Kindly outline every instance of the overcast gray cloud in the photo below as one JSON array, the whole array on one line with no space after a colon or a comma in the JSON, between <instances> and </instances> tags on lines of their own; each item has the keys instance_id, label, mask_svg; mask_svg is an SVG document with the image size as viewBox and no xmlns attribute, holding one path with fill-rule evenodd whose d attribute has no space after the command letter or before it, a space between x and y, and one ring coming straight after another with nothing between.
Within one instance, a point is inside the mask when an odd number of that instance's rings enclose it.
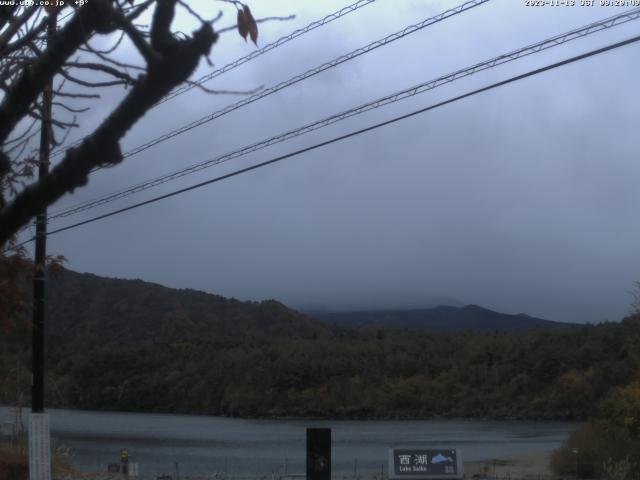
<instances>
[{"instance_id":1,"label":"overcast gray cloud","mask_svg":"<svg viewBox=\"0 0 640 480\"><path fill-rule=\"evenodd\" d=\"M276 298L292 306L334 309L425 307L433 298L449 298L505 311L575 322L617 320L628 311L632 282L640 277L640 224L637 220L640 191L636 186L640 174L637 87L639 46L631 46L540 75L218 184L51 237L50 251L68 256L70 268L103 275L143 279L177 287L189 287L244 299ZM125 161L121 166L97 173L87 187L60 201L52 211L166 173L578 26L622 11L618 8L584 7L526 7L520 0L495 0L310 79ZM224 89L269 86L457 4L452 1L380 1L284 46L212 82L210 87ZM166 185L74 220L187 185L416 109L484 85L628 37L638 32L638 22L634 22L494 69ZM238 97L212 96L194 90L156 108L126 137L124 150L236 101ZM256 16L296 13L296 20L261 25L261 42L267 42L340 8L346 2L253 2ZM233 33L222 37L211 56L218 67L252 49ZM119 92L107 95L84 122L85 130L97 123Z\"/></svg>"}]
</instances>

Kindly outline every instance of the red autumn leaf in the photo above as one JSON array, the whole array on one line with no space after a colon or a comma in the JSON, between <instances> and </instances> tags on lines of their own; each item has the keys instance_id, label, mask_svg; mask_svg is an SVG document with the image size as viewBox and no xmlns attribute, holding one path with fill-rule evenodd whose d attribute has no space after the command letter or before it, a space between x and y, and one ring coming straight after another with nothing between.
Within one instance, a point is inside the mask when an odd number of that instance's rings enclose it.
<instances>
[{"instance_id":1,"label":"red autumn leaf","mask_svg":"<svg viewBox=\"0 0 640 480\"><path fill-rule=\"evenodd\" d=\"M237 23L238 31L241 37L246 40L247 36L249 32L249 23L246 16L244 11L239 8L237 16Z\"/></svg>"},{"instance_id":2,"label":"red autumn leaf","mask_svg":"<svg viewBox=\"0 0 640 480\"><path fill-rule=\"evenodd\" d=\"M244 4L244 17L246 18L248 26L248 31L251 39L256 46L257 46L258 31L257 24L248 6Z\"/></svg>"}]
</instances>

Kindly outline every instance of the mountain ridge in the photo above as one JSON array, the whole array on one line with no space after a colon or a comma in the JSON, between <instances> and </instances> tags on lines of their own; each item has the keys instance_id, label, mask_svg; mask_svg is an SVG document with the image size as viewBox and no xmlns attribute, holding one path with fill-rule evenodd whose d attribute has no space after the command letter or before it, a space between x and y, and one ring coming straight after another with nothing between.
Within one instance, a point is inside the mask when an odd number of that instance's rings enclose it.
<instances>
[{"instance_id":1,"label":"mountain ridge","mask_svg":"<svg viewBox=\"0 0 640 480\"><path fill-rule=\"evenodd\" d=\"M475 305L457 306L439 306L427 309L385 310L307 314L296 311L275 300L243 301L193 289L177 289L138 279L113 278L61 268L58 273L49 275L46 302L47 347L49 351L87 351L98 347L119 348L139 347L147 344L203 341L216 342L241 341L252 337L283 338L330 338L334 336L350 336L352 329L390 327L453 332L466 330L487 331L509 331L570 325L536 318L524 314L514 315L503 314ZM26 336L13 348L27 348L29 340ZM0 337L0 343L9 344Z\"/></svg>"},{"instance_id":2,"label":"mountain ridge","mask_svg":"<svg viewBox=\"0 0 640 480\"><path fill-rule=\"evenodd\" d=\"M416 329L429 329L439 331L457 331L469 329L479 331L515 331L539 328L551 328L572 326L576 324L548 320L535 317L523 313L515 314L507 314L494 311L478 305L470 304L462 307L443 305L430 308L418 309L409 309L367 310L318 314L313 317L328 323L345 327L359 328L377 326Z\"/></svg>"},{"instance_id":3,"label":"mountain ridge","mask_svg":"<svg viewBox=\"0 0 640 480\"><path fill-rule=\"evenodd\" d=\"M291 309L276 300L244 301L191 289L176 289L145 281L104 277L89 273L79 273L62 267L56 274L49 274L46 297L46 334L47 348L51 351L86 351L98 347L121 348L137 347L150 343L168 343L198 341L236 341L254 336L275 336L289 338L331 337L336 328ZM27 347L28 337L20 343Z\"/></svg>"}]
</instances>

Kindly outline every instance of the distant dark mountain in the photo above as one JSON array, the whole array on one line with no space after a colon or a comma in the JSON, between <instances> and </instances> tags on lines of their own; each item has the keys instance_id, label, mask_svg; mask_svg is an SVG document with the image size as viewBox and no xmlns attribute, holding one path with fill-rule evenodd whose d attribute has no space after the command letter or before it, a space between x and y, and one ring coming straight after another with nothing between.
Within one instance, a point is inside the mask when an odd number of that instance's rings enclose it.
<instances>
[{"instance_id":1,"label":"distant dark mountain","mask_svg":"<svg viewBox=\"0 0 640 480\"><path fill-rule=\"evenodd\" d=\"M282 338L313 338L331 335L332 327L293 310L274 300L257 302L241 301L190 289L175 289L144 281L109 278L63 269L50 278L47 291L46 335L49 351L86 351L98 346L118 347L139 347L148 343L168 343L202 341L232 341L246 339L253 336L276 336Z\"/></svg>"},{"instance_id":2,"label":"distant dark mountain","mask_svg":"<svg viewBox=\"0 0 640 480\"><path fill-rule=\"evenodd\" d=\"M434 308L409 310L385 310L327 313L314 315L315 318L331 324L347 327L381 326L414 329L428 329L438 331L459 331L463 330L486 331L518 331L544 327L556 327L574 325L541 319L522 314L513 315L496 312L476 305L468 305L463 307L449 306L439 306Z\"/></svg>"},{"instance_id":3,"label":"distant dark mountain","mask_svg":"<svg viewBox=\"0 0 640 480\"><path fill-rule=\"evenodd\" d=\"M423 310L435 308L441 306L447 306L464 307L466 303L451 297L439 296L441 297L432 297L417 301L414 300L411 304L405 306L401 311L412 310L418 310L415 306L419 306L419 310ZM336 308L332 308L322 304L308 304L303 304L293 305L294 308L314 318L324 315L336 312ZM375 311L396 311L399 309L389 308L379 308L373 307L366 312ZM339 311L348 313L353 310L337 309Z\"/></svg>"},{"instance_id":4,"label":"distant dark mountain","mask_svg":"<svg viewBox=\"0 0 640 480\"><path fill-rule=\"evenodd\" d=\"M401 310L390 308L373 308L370 310L338 310L338 314L355 312L360 313L377 312L421 310L427 310L445 305L453 307L463 307L467 304L455 298L445 297L433 297L419 302L414 302L414 306L419 304L420 308L416 308L412 305L408 305ZM293 305L294 308L314 318L318 318L324 315L328 315L336 313L336 309L321 304L315 305L301 304L299 305Z\"/></svg>"}]
</instances>

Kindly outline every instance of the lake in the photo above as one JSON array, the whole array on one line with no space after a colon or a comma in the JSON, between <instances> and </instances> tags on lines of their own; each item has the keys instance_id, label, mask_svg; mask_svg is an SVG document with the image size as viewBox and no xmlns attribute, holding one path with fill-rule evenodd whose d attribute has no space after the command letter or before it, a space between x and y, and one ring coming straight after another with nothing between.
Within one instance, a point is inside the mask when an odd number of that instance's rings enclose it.
<instances>
[{"instance_id":1,"label":"lake","mask_svg":"<svg viewBox=\"0 0 640 480\"><path fill-rule=\"evenodd\" d=\"M57 445L64 445L74 449L78 469L93 471L105 470L107 465L119 461L120 448L128 449L131 462L138 462L140 475L176 474L176 467L180 474L203 475L222 473L237 477L304 473L307 427L332 427L332 469L336 477L385 471L390 446L453 447L459 448L465 461L483 460L513 454L551 451L560 446L570 433L582 424L575 422L466 420L372 421L259 420L187 415L122 413L64 410L51 409L50 413L51 433ZM9 408L0 406L0 423L9 421Z\"/></svg>"}]
</instances>

